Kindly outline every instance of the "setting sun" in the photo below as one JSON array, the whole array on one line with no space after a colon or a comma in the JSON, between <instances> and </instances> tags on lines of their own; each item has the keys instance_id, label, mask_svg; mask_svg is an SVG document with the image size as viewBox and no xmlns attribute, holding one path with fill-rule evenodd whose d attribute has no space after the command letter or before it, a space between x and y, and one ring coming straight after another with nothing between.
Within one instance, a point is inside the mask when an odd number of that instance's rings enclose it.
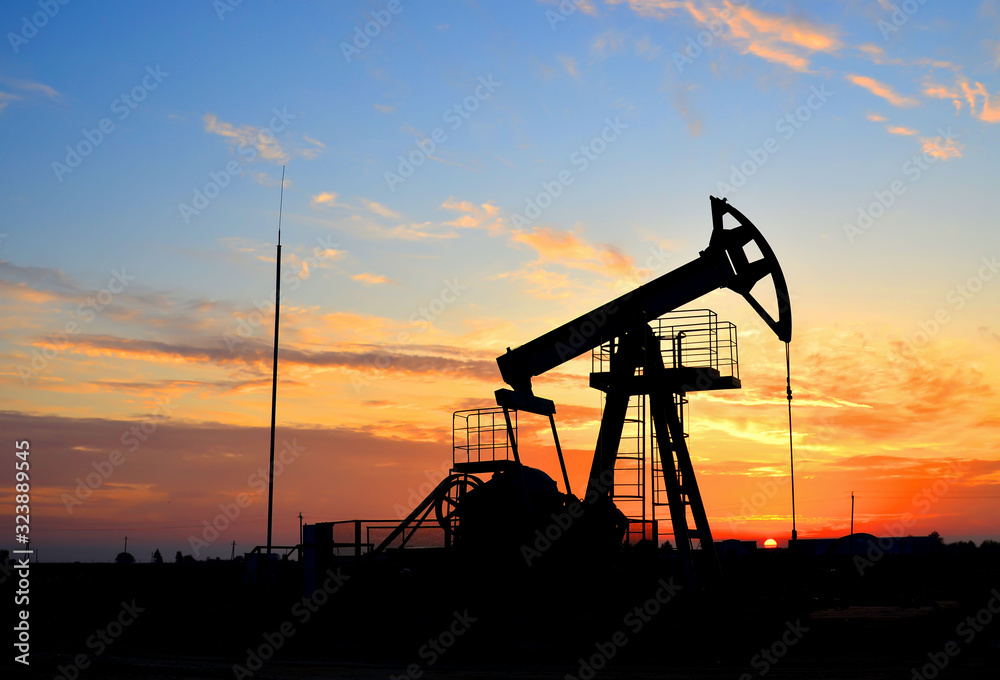
<instances>
[{"instance_id":1,"label":"setting sun","mask_svg":"<svg viewBox=\"0 0 1000 680\"><path fill-rule=\"evenodd\" d=\"M764 545L765 549L773 549L777 548L777 540L770 538L764 541Z\"/></svg>"}]
</instances>

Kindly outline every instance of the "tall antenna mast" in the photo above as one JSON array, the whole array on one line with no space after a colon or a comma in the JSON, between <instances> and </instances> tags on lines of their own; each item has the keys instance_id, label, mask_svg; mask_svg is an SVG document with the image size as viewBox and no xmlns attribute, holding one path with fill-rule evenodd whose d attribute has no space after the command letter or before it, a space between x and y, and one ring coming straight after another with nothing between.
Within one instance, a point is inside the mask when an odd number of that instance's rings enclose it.
<instances>
[{"instance_id":1,"label":"tall antenna mast","mask_svg":"<svg viewBox=\"0 0 1000 680\"><path fill-rule=\"evenodd\" d=\"M275 314L274 324L272 394L271 409L270 448L268 484L267 552L269 559L272 551L273 486L275 437L276 409L276 397L278 370L278 353L280 297L281 245L281 218L283 203L283 192L285 167L283 164L279 197L279 208L278 231L276 250L277 257L276 272Z\"/></svg>"}]
</instances>

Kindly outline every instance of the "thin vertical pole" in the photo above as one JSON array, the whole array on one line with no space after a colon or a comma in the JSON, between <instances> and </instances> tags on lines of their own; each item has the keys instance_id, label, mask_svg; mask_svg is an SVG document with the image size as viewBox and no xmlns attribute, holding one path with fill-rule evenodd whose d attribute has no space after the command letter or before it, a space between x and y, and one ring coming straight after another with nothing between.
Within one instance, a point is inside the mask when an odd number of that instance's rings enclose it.
<instances>
[{"instance_id":1,"label":"thin vertical pole","mask_svg":"<svg viewBox=\"0 0 1000 680\"><path fill-rule=\"evenodd\" d=\"M281 216L283 201L283 190L285 169L283 165L279 198L278 236L276 248L277 259L273 353L273 361L270 442L268 488L267 550L268 558L272 551L273 488L276 411L276 395L278 371L278 353L280 294L281 246Z\"/></svg>"},{"instance_id":2,"label":"thin vertical pole","mask_svg":"<svg viewBox=\"0 0 1000 680\"><path fill-rule=\"evenodd\" d=\"M788 406L789 440L790 464L791 488L792 514L792 528L791 539L793 543L797 540L795 499L794 474L794 453L793 440L792 417L792 390L790 384L790 343L786 342L786 391Z\"/></svg>"},{"instance_id":3,"label":"thin vertical pole","mask_svg":"<svg viewBox=\"0 0 1000 680\"><path fill-rule=\"evenodd\" d=\"M853 555L854 547L854 523L855 501L855 496L852 490L851 499L852 503L851 504L850 542L851 544L850 554Z\"/></svg>"}]
</instances>

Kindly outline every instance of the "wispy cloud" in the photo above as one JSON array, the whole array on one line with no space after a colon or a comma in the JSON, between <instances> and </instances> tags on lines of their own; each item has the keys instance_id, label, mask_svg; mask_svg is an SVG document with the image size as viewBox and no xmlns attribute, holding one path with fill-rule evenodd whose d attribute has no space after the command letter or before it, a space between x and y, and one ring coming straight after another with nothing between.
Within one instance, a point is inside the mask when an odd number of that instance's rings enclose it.
<instances>
[{"instance_id":1,"label":"wispy cloud","mask_svg":"<svg viewBox=\"0 0 1000 680\"><path fill-rule=\"evenodd\" d=\"M562 300L576 297L586 291L586 287L580 282L572 278L566 272L554 272L538 267L500 273L491 277L492 281L504 279L518 281L526 284L524 292L532 297L542 300Z\"/></svg>"},{"instance_id":2,"label":"wispy cloud","mask_svg":"<svg viewBox=\"0 0 1000 680\"><path fill-rule=\"evenodd\" d=\"M460 201L452 197L442 203L441 208L450 211L461 213L459 217L443 224L450 226L467 229L475 229L482 228L494 235L504 231L506 227L505 221L500 215L499 207L488 202L477 205L469 201Z\"/></svg>"},{"instance_id":3,"label":"wispy cloud","mask_svg":"<svg viewBox=\"0 0 1000 680\"><path fill-rule=\"evenodd\" d=\"M689 0L683 3L633 0L628 4L641 15L664 19L675 11L683 9L699 24L717 22L726 28L719 36L740 51L800 72L809 72L812 56L817 53L835 54L843 47L837 27L817 23L801 17L785 16L763 11L746 5L736 6L731 3L714 0Z\"/></svg>"},{"instance_id":4,"label":"wispy cloud","mask_svg":"<svg viewBox=\"0 0 1000 680\"><path fill-rule=\"evenodd\" d=\"M930 156L940 160L946 160L962 156L963 145L957 141L939 136L937 137L924 137L920 138L923 151Z\"/></svg>"},{"instance_id":5,"label":"wispy cloud","mask_svg":"<svg viewBox=\"0 0 1000 680\"><path fill-rule=\"evenodd\" d=\"M848 74L844 77L852 83L868 90L873 94L884 99L894 106L902 108L914 107L919 105L919 101L913 98L904 96L897 93L888 85L866 76L862 76L854 74Z\"/></svg>"},{"instance_id":6,"label":"wispy cloud","mask_svg":"<svg viewBox=\"0 0 1000 680\"><path fill-rule=\"evenodd\" d=\"M572 0L572 5L583 13L592 16L597 16L597 10L593 0ZM565 0L538 0L544 4L559 5Z\"/></svg>"},{"instance_id":7,"label":"wispy cloud","mask_svg":"<svg viewBox=\"0 0 1000 680\"><path fill-rule=\"evenodd\" d=\"M1000 102L995 101L980 82L975 82L975 88L971 87L967 82L961 82L963 91L969 104L971 115L985 122L994 123L1000 122ZM977 97L981 97L982 101L977 114Z\"/></svg>"},{"instance_id":8,"label":"wispy cloud","mask_svg":"<svg viewBox=\"0 0 1000 680\"><path fill-rule=\"evenodd\" d=\"M368 285L375 285L389 283L391 280L384 276L368 273L361 273L351 276L351 279Z\"/></svg>"},{"instance_id":9,"label":"wispy cloud","mask_svg":"<svg viewBox=\"0 0 1000 680\"><path fill-rule=\"evenodd\" d=\"M203 117L206 132L224 137L235 148L242 147L251 147L256 149L261 158L268 161L278 163L286 163L290 157L272 133L268 130L248 125L237 127L230 123L220 121L215 114L209 113Z\"/></svg>"},{"instance_id":10,"label":"wispy cloud","mask_svg":"<svg viewBox=\"0 0 1000 680\"><path fill-rule=\"evenodd\" d=\"M288 346L282 348L282 361L287 365L351 368L372 371L377 367L383 372L418 374L440 374L491 381L499 379L498 367L493 359L457 358L429 352L426 347L423 353L403 352L396 347L375 345L360 351L333 350L323 351L310 351ZM265 370L271 363L271 346L266 343L245 342L231 351L223 344L210 346L126 338L107 335L79 335L72 339L74 351L95 356L109 356L161 363L181 361L222 365L242 364ZM464 352L458 347L454 353L464 358Z\"/></svg>"},{"instance_id":11,"label":"wispy cloud","mask_svg":"<svg viewBox=\"0 0 1000 680\"><path fill-rule=\"evenodd\" d=\"M589 271L603 275L618 278L632 274L634 270L633 260L613 245L590 243L577 232L536 227L530 230L512 232L511 239L513 243L526 245L535 250L538 256L537 264L541 265L549 263L559 264L569 268Z\"/></svg>"},{"instance_id":12,"label":"wispy cloud","mask_svg":"<svg viewBox=\"0 0 1000 680\"><path fill-rule=\"evenodd\" d=\"M379 203L362 197L358 198L366 209L373 213L386 218L393 219L402 219L402 215Z\"/></svg>"},{"instance_id":13,"label":"wispy cloud","mask_svg":"<svg viewBox=\"0 0 1000 680\"><path fill-rule=\"evenodd\" d=\"M325 207L331 207L337 205L337 200L338 194L335 192L327 192L325 191L311 197L310 202L314 207L322 206Z\"/></svg>"},{"instance_id":14,"label":"wispy cloud","mask_svg":"<svg viewBox=\"0 0 1000 680\"><path fill-rule=\"evenodd\" d=\"M4 84L7 90L0 90L0 113L12 102L23 100L26 94L40 94L52 100L58 100L61 95L54 88L39 82L6 78L0 76L0 83Z\"/></svg>"},{"instance_id":15,"label":"wispy cloud","mask_svg":"<svg viewBox=\"0 0 1000 680\"><path fill-rule=\"evenodd\" d=\"M913 136L919 133L918 131L912 128L908 128L903 126L886 125L886 130L891 134L906 136Z\"/></svg>"},{"instance_id":16,"label":"wispy cloud","mask_svg":"<svg viewBox=\"0 0 1000 680\"><path fill-rule=\"evenodd\" d=\"M671 15L677 10L684 9L689 2L678 0L604 0L609 5L627 4L634 11L641 16L649 17L659 19L664 19Z\"/></svg>"},{"instance_id":17,"label":"wispy cloud","mask_svg":"<svg viewBox=\"0 0 1000 680\"><path fill-rule=\"evenodd\" d=\"M575 78L579 76L579 72L575 60L571 57L567 55L559 55L557 58L565 70L571 77Z\"/></svg>"}]
</instances>

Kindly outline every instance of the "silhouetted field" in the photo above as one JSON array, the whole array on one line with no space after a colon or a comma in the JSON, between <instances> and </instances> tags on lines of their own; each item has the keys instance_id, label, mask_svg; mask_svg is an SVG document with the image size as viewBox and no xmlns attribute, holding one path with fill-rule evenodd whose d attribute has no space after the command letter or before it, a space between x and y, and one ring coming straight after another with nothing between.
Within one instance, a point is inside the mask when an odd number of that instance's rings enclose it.
<instances>
[{"instance_id":1,"label":"silhouetted field","mask_svg":"<svg viewBox=\"0 0 1000 680\"><path fill-rule=\"evenodd\" d=\"M1000 582L1000 560L996 554L885 556L861 575L849 558L801 558L785 552L767 552L724 562L725 580L711 588L692 592L672 570L672 561L651 551L634 550L613 561L574 563L547 555L531 568L479 558L462 559L434 551L413 551L373 563L330 565L325 593L306 598L296 562L281 563L271 588L249 584L240 563L218 562L175 564L37 564L32 566L32 671L37 677L96 678L280 678L463 677L572 678L911 677L938 658L942 678L995 678L1000 667L1000 614L990 614L988 623L961 629L967 616L985 618Z\"/></svg>"}]
</instances>

